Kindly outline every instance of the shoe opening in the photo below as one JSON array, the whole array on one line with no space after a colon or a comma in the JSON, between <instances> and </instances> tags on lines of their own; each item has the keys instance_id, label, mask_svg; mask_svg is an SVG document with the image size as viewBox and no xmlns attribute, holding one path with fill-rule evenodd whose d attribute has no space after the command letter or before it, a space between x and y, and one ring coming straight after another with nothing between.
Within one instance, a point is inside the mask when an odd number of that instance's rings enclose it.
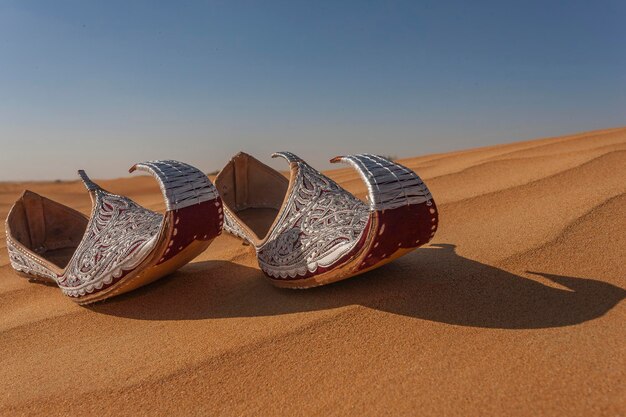
<instances>
[{"instance_id":1,"label":"shoe opening","mask_svg":"<svg viewBox=\"0 0 626 417\"><path fill-rule=\"evenodd\" d=\"M260 241L265 238L276 218L282 205L289 186L289 181L284 175L245 153L239 153L225 166L215 179L215 184L224 204L256 237Z\"/></svg>"},{"instance_id":2,"label":"shoe opening","mask_svg":"<svg viewBox=\"0 0 626 417\"><path fill-rule=\"evenodd\" d=\"M75 210L66 206L43 197L30 191L25 191L13 207L7 219L8 228L7 232L11 238L19 242L36 255L52 263L60 268L65 268L81 241L88 223L87 217Z\"/></svg>"}]
</instances>

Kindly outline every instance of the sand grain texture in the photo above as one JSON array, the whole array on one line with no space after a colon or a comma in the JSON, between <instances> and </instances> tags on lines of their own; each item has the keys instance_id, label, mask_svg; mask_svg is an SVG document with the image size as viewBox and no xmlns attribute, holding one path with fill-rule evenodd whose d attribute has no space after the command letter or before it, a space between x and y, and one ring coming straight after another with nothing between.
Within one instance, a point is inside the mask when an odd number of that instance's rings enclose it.
<instances>
[{"instance_id":1,"label":"sand grain texture","mask_svg":"<svg viewBox=\"0 0 626 417\"><path fill-rule=\"evenodd\" d=\"M87 308L74 305L55 287L32 283L12 273L3 240L0 245L0 415L371 415L533 415L626 415L626 311L624 304L626 282L626 127L579 134L400 160L423 176L440 206L440 228L432 244L387 266L347 281L307 291L276 290L262 278L251 249L230 236L220 236L205 253L175 274L135 292ZM88 213L91 203L79 182L56 183L0 183L0 215L3 219L12 203L25 187ZM159 189L150 177L102 181L100 185L155 210L162 207ZM338 169L328 174L361 198L366 190L354 170Z\"/></svg>"}]
</instances>

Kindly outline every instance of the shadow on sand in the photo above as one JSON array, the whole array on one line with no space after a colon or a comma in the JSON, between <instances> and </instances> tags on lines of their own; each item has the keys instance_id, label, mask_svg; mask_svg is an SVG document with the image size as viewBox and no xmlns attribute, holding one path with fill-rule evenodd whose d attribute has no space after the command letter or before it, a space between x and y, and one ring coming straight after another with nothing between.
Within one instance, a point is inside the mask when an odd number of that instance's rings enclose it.
<instances>
[{"instance_id":1,"label":"shadow on sand","mask_svg":"<svg viewBox=\"0 0 626 417\"><path fill-rule=\"evenodd\" d=\"M213 318L266 316L358 305L415 318L465 326L492 328L523 329L555 327L573 325L602 316L625 297L626 291L613 285L597 280L527 271L557 283L562 288L554 288L509 272L456 255L455 245L440 244L418 250L393 263L355 278L327 286L301 291L275 288L265 280L259 270L223 261L209 261L190 264L171 276L133 292L88 308L99 313L144 320L189 320Z\"/></svg>"}]
</instances>

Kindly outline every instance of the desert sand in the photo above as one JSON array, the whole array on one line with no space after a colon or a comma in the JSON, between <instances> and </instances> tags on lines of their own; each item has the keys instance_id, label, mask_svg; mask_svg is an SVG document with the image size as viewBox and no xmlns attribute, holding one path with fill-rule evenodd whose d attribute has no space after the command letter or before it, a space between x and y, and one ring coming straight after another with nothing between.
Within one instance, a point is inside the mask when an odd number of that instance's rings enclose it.
<instances>
[{"instance_id":1,"label":"desert sand","mask_svg":"<svg viewBox=\"0 0 626 417\"><path fill-rule=\"evenodd\" d=\"M330 286L300 291L273 288L262 276L251 248L229 235L221 235L206 252L178 272L140 290L92 306L78 307L55 287L31 282L12 273L3 239L0 247L0 415L292 415L507 415L614 416L626 414L626 305L626 202L626 127L564 136L398 160L414 170L426 181L440 208L440 228L432 243L378 270ZM12 203L25 188L89 213L90 199L80 182L0 183L0 216L4 219ZM153 210L163 208L158 188L150 176L100 181L104 188L130 197ZM349 190L363 197L366 189L355 172L347 168L327 172Z\"/></svg>"}]
</instances>

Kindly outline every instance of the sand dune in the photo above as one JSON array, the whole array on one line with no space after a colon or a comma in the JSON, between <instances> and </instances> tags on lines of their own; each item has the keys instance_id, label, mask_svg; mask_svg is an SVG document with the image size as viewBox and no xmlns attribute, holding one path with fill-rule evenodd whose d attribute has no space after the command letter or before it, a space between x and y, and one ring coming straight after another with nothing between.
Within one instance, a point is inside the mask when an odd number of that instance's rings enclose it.
<instances>
[{"instance_id":1,"label":"sand dune","mask_svg":"<svg viewBox=\"0 0 626 417\"><path fill-rule=\"evenodd\" d=\"M626 415L626 311L624 304L626 281L626 128L619 128L400 160L424 177L440 207L440 228L432 244L386 266L345 282L306 291L278 290L264 280L251 249L232 237L221 235L205 253L175 274L135 292L85 308L66 300L55 287L32 283L13 274L2 240L0 254L0 415L122 414L179 415L303 415ZM88 213L91 202L79 182L45 183L0 183L0 215L2 219L24 187ZM125 195L155 210L163 207L158 188L150 177L101 181L108 190ZM343 167L328 174L358 196L366 192L356 173Z\"/></svg>"}]
</instances>

